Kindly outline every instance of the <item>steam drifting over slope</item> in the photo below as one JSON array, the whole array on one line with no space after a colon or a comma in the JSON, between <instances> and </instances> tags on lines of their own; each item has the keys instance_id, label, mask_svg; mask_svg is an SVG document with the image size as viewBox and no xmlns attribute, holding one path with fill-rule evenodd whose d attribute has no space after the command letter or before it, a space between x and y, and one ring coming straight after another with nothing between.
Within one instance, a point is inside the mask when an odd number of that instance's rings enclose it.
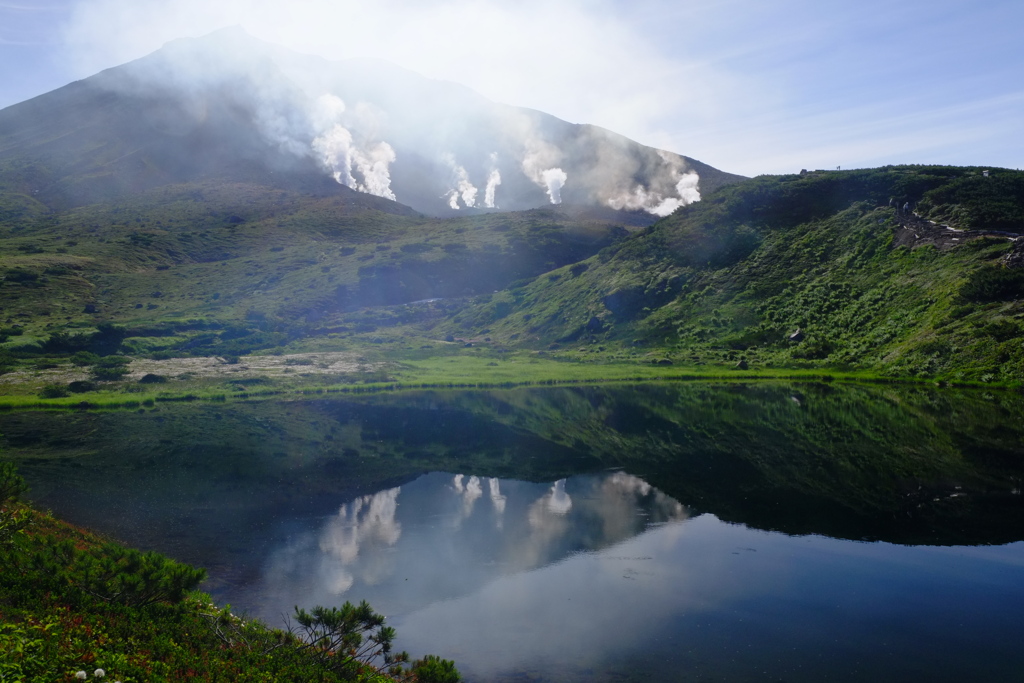
<instances>
[{"instance_id":1,"label":"steam drifting over slope","mask_svg":"<svg viewBox=\"0 0 1024 683\"><path fill-rule=\"evenodd\" d=\"M451 83L433 81L383 62L360 60L333 62L299 54L251 38L239 29L226 29L202 38L175 40L154 54L0 112L0 158L44 159L49 174L65 184L66 204L94 202L90 192L110 195L198 177L260 176L273 182L323 183L333 181L352 190L394 200L431 215L451 215L457 211L518 210L554 204L594 205L661 215L699 199L701 193L739 178L676 154L649 148L598 127L571 124L539 112L494 103L465 88ZM85 168L103 170L84 179L71 176ZM89 121L85 127L69 111Z\"/></svg>"}]
</instances>

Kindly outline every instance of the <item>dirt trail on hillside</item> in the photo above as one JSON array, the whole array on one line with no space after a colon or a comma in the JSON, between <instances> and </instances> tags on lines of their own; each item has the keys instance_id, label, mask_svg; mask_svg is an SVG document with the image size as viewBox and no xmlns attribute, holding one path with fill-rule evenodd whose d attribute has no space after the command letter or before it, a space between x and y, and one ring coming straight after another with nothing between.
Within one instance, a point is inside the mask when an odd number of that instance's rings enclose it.
<instances>
[{"instance_id":1,"label":"dirt trail on hillside","mask_svg":"<svg viewBox=\"0 0 1024 683\"><path fill-rule=\"evenodd\" d=\"M927 245L931 245L941 250L950 249L973 239L981 237L992 237L1006 239L1014 243L1014 248L1004 259L1009 267L1024 267L1024 240L1020 234L1000 231L972 230L961 230L927 220L913 213L906 213L896 210L895 218L899 226L896 230L894 246L904 246L911 248Z\"/></svg>"}]
</instances>

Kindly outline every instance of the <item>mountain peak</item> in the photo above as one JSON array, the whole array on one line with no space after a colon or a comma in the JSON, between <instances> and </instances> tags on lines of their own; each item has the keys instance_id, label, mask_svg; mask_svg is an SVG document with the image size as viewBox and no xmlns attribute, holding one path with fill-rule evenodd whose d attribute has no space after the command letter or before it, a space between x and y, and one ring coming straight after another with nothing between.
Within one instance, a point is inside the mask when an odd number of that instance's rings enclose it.
<instances>
[{"instance_id":1,"label":"mountain peak","mask_svg":"<svg viewBox=\"0 0 1024 683\"><path fill-rule=\"evenodd\" d=\"M254 37L240 24L220 28L204 35L181 37L173 39L164 44L157 52L168 49L193 49L197 46L225 46L234 49L245 49L249 50L261 48L273 47L273 44Z\"/></svg>"},{"instance_id":2,"label":"mountain peak","mask_svg":"<svg viewBox=\"0 0 1024 683\"><path fill-rule=\"evenodd\" d=\"M45 161L46 173L75 195L64 197L69 203L94 202L93 189L102 196L204 177L274 176L274 183L310 177L409 205L432 216L498 210L519 210L562 203L647 211L654 218L700 198L701 194L739 178L678 154L650 148L594 126L574 125L537 111L496 104L463 86L432 80L383 61L362 59L337 62L300 54L253 37L240 26L228 26L201 37L176 39L148 56L34 100L33 107L14 106L0 113L0 160Z\"/></svg>"}]
</instances>

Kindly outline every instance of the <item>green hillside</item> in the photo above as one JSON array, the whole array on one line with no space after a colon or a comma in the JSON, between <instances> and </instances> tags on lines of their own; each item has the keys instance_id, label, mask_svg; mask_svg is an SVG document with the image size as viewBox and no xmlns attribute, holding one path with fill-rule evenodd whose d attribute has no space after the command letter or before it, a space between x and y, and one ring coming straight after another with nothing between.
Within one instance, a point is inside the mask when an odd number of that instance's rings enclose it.
<instances>
[{"instance_id":1,"label":"green hillside","mask_svg":"<svg viewBox=\"0 0 1024 683\"><path fill-rule=\"evenodd\" d=\"M91 349L87 339L100 324L121 326L125 352L179 355L240 354L322 334L373 331L366 321L344 325L343 314L361 309L433 299L463 298L502 289L512 283L587 257L627 234L618 213L594 216L556 208L451 219L426 218L396 203L345 190L319 195L256 185L212 181L159 188L113 204L99 204L63 211L45 210L0 221L0 321L10 338L7 348L65 353Z\"/></svg>"},{"instance_id":2,"label":"green hillside","mask_svg":"<svg viewBox=\"0 0 1024 683\"><path fill-rule=\"evenodd\" d=\"M284 364L332 364L327 359L288 359L288 353L350 352L367 379L384 380L404 371L435 379L460 366L485 373L513 358L540 365L493 371L494 377L533 379L557 366L568 372L614 362L623 366L607 377L630 376L627 366L654 363L704 371L827 370L955 381L1019 383L1024 375L1024 243L1013 236L1024 229L1024 172L994 169L914 166L754 178L722 189L647 228L638 228L629 213L566 207L441 219L422 216L396 203L349 191L314 192L212 180L162 187L117 202L62 209L41 205L8 211L0 226L0 369L29 371L4 380L7 392L36 394L51 380L65 385L97 360L80 352L148 359L217 357L230 364L251 353L285 354ZM124 369L108 368L94 373L102 388L117 388Z\"/></svg>"},{"instance_id":3,"label":"green hillside","mask_svg":"<svg viewBox=\"0 0 1024 683\"><path fill-rule=\"evenodd\" d=\"M995 169L914 166L756 178L728 187L584 261L557 269L526 285L497 295L454 318L464 332L486 328L493 339L516 340L560 351L565 357L590 358L597 347L623 355L686 365L731 364L751 367L825 367L875 370L894 375L1017 382L1024 376L1024 269L1024 243L1001 233L1024 232L1024 173ZM918 216L901 211L907 203L916 208Z\"/></svg>"}]
</instances>

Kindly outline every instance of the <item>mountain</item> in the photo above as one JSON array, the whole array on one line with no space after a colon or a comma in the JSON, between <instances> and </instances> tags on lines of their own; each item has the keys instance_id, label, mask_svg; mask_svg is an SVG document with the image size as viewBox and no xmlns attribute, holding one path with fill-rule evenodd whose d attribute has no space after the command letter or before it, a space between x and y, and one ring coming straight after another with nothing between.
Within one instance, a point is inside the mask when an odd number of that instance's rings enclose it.
<instances>
[{"instance_id":1,"label":"mountain","mask_svg":"<svg viewBox=\"0 0 1024 683\"><path fill-rule=\"evenodd\" d=\"M567 358L595 359L605 347L629 349L625 357L694 366L725 363L746 367L845 367L905 376L1020 382L1024 369L1024 173L1012 170L931 166L896 166L877 169L760 177L729 186L584 261L555 270L527 284L493 296L462 313L452 333L472 337L484 329L497 342L511 341L556 349Z\"/></svg>"},{"instance_id":2,"label":"mountain","mask_svg":"<svg viewBox=\"0 0 1024 683\"><path fill-rule=\"evenodd\" d=\"M155 53L0 112L0 342L7 337L0 369L39 355L118 349L136 356L235 356L267 349L373 348L377 357L406 357L418 348L450 353L470 343L475 351L541 350L562 359L765 368L837 368L956 381L1019 383L1024 369L1024 173L994 167L903 166L742 179L594 127L573 125L534 111L495 104L458 85L437 82L377 61L332 62L293 53L232 30L169 44Z\"/></svg>"},{"instance_id":3,"label":"mountain","mask_svg":"<svg viewBox=\"0 0 1024 683\"><path fill-rule=\"evenodd\" d=\"M1024 172L925 165L757 178L729 185L644 229L632 232L598 208L551 207L441 219L425 217L395 202L344 188L320 194L217 179L158 187L110 202L0 221L0 316L0 372L24 359L89 349L108 354L114 347L133 356L238 356L260 350L351 349L380 358L404 358L421 346L445 355L470 342L475 355L520 349L545 352L560 360L767 368L833 368L947 380L1018 383L1024 371Z\"/></svg>"},{"instance_id":4,"label":"mountain","mask_svg":"<svg viewBox=\"0 0 1024 683\"><path fill-rule=\"evenodd\" d=\"M650 148L595 126L571 124L540 112L494 103L460 85L431 80L384 62L367 60L335 62L300 54L254 39L239 29L226 29L201 38L175 40L153 54L0 111L0 203L5 213L25 215L111 201L161 186L214 179L262 185L287 190L335 194L366 202L368 197L391 199L433 217L499 210L521 210L563 203L663 215L739 178L678 154ZM380 202L369 205L390 211Z\"/></svg>"}]
</instances>

